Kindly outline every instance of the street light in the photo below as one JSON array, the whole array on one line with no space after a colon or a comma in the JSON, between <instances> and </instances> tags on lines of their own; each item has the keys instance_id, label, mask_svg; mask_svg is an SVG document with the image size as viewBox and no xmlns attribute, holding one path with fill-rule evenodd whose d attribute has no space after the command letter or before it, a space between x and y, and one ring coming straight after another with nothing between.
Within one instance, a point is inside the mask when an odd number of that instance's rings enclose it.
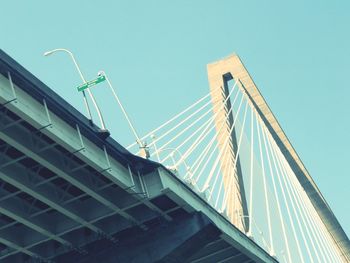
<instances>
[{"instance_id":1,"label":"street light","mask_svg":"<svg viewBox=\"0 0 350 263\"><path fill-rule=\"evenodd\" d=\"M77 62L76 61L74 56L72 52L66 49L62 48L58 48L44 53L44 56L48 56L56 52L65 52L69 54L79 74L81 79L82 79L83 83L85 83L87 82L83 75ZM104 121L100 110L92 93L88 87L87 90L92 101L94 105L96 110L101 124L102 132L106 132L106 129ZM91 121L92 123L92 117L90 109L86 98L85 91L81 91L83 92L84 103L88 112L89 116L89 118Z\"/></svg>"},{"instance_id":2,"label":"street light","mask_svg":"<svg viewBox=\"0 0 350 263\"><path fill-rule=\"evenodd\" d=\"M106 74L105 71L102 70L98 72L98 76L104 76L112 93L114 97L121 109L124 116L127 121L130 128L136 139L137 144L139 145L140 151L140 156L148 159L150 156L148 148L146 144L142 142L128 115L119 98L109 79Z\"/></svg>"}]
</instances>

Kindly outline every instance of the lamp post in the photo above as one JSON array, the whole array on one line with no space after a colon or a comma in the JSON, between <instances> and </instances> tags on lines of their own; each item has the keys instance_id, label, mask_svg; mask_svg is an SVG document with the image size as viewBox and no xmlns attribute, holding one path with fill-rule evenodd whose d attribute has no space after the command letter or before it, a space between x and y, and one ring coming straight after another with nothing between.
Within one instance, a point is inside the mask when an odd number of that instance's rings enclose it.
<instances>
[{"instance_id":1,"label":"lamp post","mask_svg":"<svg viewBox=\"0 0 350 263\"><path fill-rule=\"evenodd\" d=\"M44 56L48 56L54 53L59 52L64 52L69 54L79 74L81 79L82 79L83 83L85 83L87 82L83 75L77 62L76 61L74 56L72 52L66 49L62 48L58 48L53 50L45 52L44 55ZM101 127L103 131L106 131L105 123L104 122L101 112L93 95L89 88L87 90L90 97L94 105L98 115L100 121ZM88 112L89 118L91 121L92 123L92 117L91 113L86 97L85 91L81 91L83 92L84 103Z\"/></svg>"},{"instance_id":2,"label":"lamp post","mask_svg":"<svg viewBox=\"0 0 350 263\"><path fill-rule=\"evenodd\" d=\"M114 97L121 109L124 116L127 121L130 128L136 139L137 144L139 145L140 151L140 156L148 159L150 157L148 148L146 144L147 143L142 142L126 111L117 94L110 81L105 72L105 71L102 70L98 72L98 76L104 76L112 93Z\"/></svg>"}]
</instances>

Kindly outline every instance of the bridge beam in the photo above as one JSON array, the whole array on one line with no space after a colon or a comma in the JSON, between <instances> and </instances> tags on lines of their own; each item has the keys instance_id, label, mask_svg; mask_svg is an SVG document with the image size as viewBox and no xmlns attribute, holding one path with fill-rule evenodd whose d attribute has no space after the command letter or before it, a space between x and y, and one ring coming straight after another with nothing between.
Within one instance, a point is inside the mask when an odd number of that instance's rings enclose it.
<instances>
[{"instance_id":1,"label":"bridge beam","mask_svg":"<svg viewBox=\"0 0 350 263\"><path fill-rule=\"evenodd\" d=\"M39 259L37 260L43 262L49 262L43 258L35 253L9 240L1 236L0 239L0 243L1 243L12 249L17 253L19 252L29 256L35 259ZM8 260L4 261L2 260L3 263L19 263L24 261L16 261L19 260L17 256L16 255L16 260L15 262L13 258L9 258ZM22 259L22 257L19 258Z\"/></svg>"},{"instance_id":2,"label":"bridge beam","mask_svg":"<svg viewBox=\"0 0 350 263\"><path fill-rule=\"evenodd\" d=\"M22 235L18 235L22 238L30 236L30 240L22 240L21 246L13 241L7 241L11 244L17 244L17 247L21 247L21 251L35 251L38 255L46 254L48 258L52 257L60 253L66 252L66 249L56 250L53 254L48 254L50 244L46 244L46 247L41 244L51 240L55 240L72 249L80 247L101 237L108 237L118 232L133 226L132 222L127 220L114 211L104 209L101 211L95 210L93 205L89 212L81 208L85 205L78 206L71 203L69 207L64 205L60 200L56 194L58 190L52 187L54 185L47 184L40 188L36 187L38 181L32 180L36 175L32 172L27 170L18 163L12 162L11 165L7 165L0 169L0 179L18 188L23 192L28 194L58 211L49 219L46 218L46 214L32 217L19 208L26 205L21 203L18 197L14 196L5 199L6 194L10 195L11 193L6 193L2 190L0 206L0 212L33 230L30 234L26 235L27 230L19 226L15 226L10 223L10 227L2 226L1 237L7 233L10 238L13 232L19 234L21 229L23 229ZM97 234L90 239L81 234L80 228L85 227L89 228ZM0 258L2 260L19 251L16 249L9 253L3 254ZM4 162L9 163L11 159L0 153L0 159ZM123 208L127 210L139 205L139 203L132 203L128 206ZM146 213L145 217L139 216L143 222L149 219ZM40 244L40 249L36 248Z\"/></svg>"},{"instance_id":3,"label":"bridge beam","mask_svg":"<svg viewBox=\"0 0 350 263\"><path fill-rule=\"evenodd\" d=\"M72 247L72 244L68 241L56 235L51 228L56 227L58 223L63 224L59 221L48 221L47 218L39 217L30 218L30 215L25 212L25 210L20 208L24 206L22 201L18 199L5 200L7 201L0 202L0 213L5 215L10 218L37 232L46 237L54 240L68 247ZM18 232L18 226L13 227L13 233L16 233L16 227ZM5 229L10 229L9 227ZM65 224L65 222L62 223Z\"/></svg>"},{"instance_id":4,"label":"bridge beam","mask_svg":"<svg viewBox=\"0 0 350 263\"><path fill-rule=\"evenodd\" d=\"M69 157L61 158L62 154L55 149L57 144L45 139L40 132L27 131L26 126L22 126L22 122L15 121L14 125L8 125L13 121L12 117L8 116L12 112L2 110L0 124L0 138L4 143L2 144L3 150L0 156L0 179L18 188L20 192L27 193L55 210L69 219L67 224L59 224L53 233L42 226L33 223L29 219L4 208L3 213L37 232L32 232L36 239L30 244L24 244L24 249L36 252L41 255L45 254L48 258L67 251L57 249L51 254L47 251L53 251L50 240L55 240L67 247L79 247L94 240L89 240L85 237L79 239L75 233L84 226L96 233L94 239L98 236L110 238L113 233L135 225L135 220L133 216L129 215L126 211L142 203L156 211L148 210L133 210L133 214L137 218L137 225L141 225L145 221L161 215L168 220L172 219L150 202L129 193L116 185L112 182L106 183L97 174L93 174L87 170L88 164L73 163ZM62 176L68 182L82 190L84 195L91 196L101 204L98 209L85 209L90 206L72 201L75 197L61 191L53 184L54 180ZM38 163L36 166L45 168L57 173L51 178L45 179L19 163L30 159ZM10 158L5 154L13 147L22 154L16 153L16 158ZM1 260L7 258L18 250L2 255ZM35 212L35 216L45 213L49 209L45 209L39 212ZM118 207L110 200L118 201ZM110 217L114 219L114 224L110 223ZM8 201L6 194L2 199ZM124 217L118 219L117 215Z\"/></svg>"},{"instance_id":5,"label":"bridge beam","mask_svg":"<svg viewBox=\"0 0 350 263\"><path fill-rule=\"evenodd\" d=\"M36 148L35 142L40 141L34 134L27 131L23 128L19 126L13 126L5 130L6 132L0 130L0 139L1 139L21 152L26 155L61 177L82 191L86 193L107 207L129 220L142 227L142 223L125 212L123 210L110 200L115 200L113 196L107 195L107 190L98 192L95 191L97 187L86 179L86 177L94 177L96 182L96 175L92 175L87 171L85 169L83 174L81 170L74 169L78 166L71 158L64 157L61 153L54 149L43 151L41 151L41 147L44 147L48 145L43 146L44 142L42 140L41 143L40 148Z\"/></svg>"},{"instance_id":6,"label":"bridge beam","mask_svg":"<svg viewBox=\"0 0 350 263\"><path fill-rule=\"evenodd\" d=\"M0 170L0 179L18 188L22 191L32 196L38 200L58 211L68 217L80 224L89 228L93 231L99 234L105 232L90 223L89 224L88 220L81 217L82 214L87 214L78 207L74 207L74 210L65 206L61 205L60 199L55 195L56 189L51 189L47 186L40 188L37 187L28 179L36 175L22 167L17 164L13 164L12 166L8 166Z\"/></svg>"},{"instance_id":7,"label":"bridge beam","mask_svg":"<svg viewBox=\"0 0 350 263\"><path fill-rule=\"evenodd\" d=\"M59 257L54 260L58 263L65 263L82 262L86 263L101 262L107 263L122 262L147 263L175 262L184 263L194 254L207 244L217 239L221 233L206 216L200 213L195 213L186 217L166 223L160 225L148 231L138 233L118 238L118 243L105 248L102 244L93 244L96 253L92 256L77 259L68 255L62 258Z\"/></svg>"},{"instance_id":8,"label":"bridge beam","mask_svg":"<svg viewBox=\"0 0 350 263\"><path fill-rule=\"evenodd\" d=\"M30 240L22 240L22 250L27 250L34 254L44 255L48 258L67 252L67 248L80 251L78 248L101 237L106 237L110 239L113 234L133 226L134 224L114 211L102 206L97 209L94 205L73 202L68 199L64 202L61 201L62 194L60 189L50 182L42 183L46 179L40 177L33 171L18 162L18 158L16 158L17 162L6 155L6 151L0 152L0 179L4 182L13 186L12 192L8 192L0 188L0 212L24 225L22 226L16 226L11 223L7 226L1 225L2 233L20 233L21 228L25 234L26 232L25 226L33 230L30 235L20 235L21 238L31 236ZM24 202L19 197L22 193L26 193L47 205L52 209L57 210L50 214L50 219L46 213L40 213L34 209L31 214L26 213L31 209L29 204ZM134 198L132 202L121 195L118 201L123 203L123 210L130 210L143 203ZM157 214L151 213L145 213L145 210L137 209L132 213L143 222L158 216ZM93 230L97 235L86 237L81 229L85 226ZM52 240L55 240L65 246L59 249L52 249ZM1 261L18 252L18 249L13 251L0 256ZM152 180L147 180L147 187L152 194ZM93 199L89 199L83 202L88 202Z\"/></svg>"}]
</instances>

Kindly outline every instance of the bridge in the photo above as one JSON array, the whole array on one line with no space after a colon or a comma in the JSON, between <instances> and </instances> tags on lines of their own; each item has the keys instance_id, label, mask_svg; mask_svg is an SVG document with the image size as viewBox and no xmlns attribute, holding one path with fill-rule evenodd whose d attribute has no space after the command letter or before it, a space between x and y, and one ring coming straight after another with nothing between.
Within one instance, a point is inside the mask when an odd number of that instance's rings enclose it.
<instances>
[{"instance_id":1,"label":"bridge","mask_svg":"<svg viewBox=\"0 0 350 263\"><path fill-rule=\"evenodd\" d=\"M0 262L28 262L191 262L195 263L214 262L350 262L350 244L348 238L270 110L238 56L234 55L207 66L211 92L142 138L148 145L135 143L126 148L122 146L4 52L0 52ZM144 149L148 158L139 157Z\"/></svg>"}]
</instances>

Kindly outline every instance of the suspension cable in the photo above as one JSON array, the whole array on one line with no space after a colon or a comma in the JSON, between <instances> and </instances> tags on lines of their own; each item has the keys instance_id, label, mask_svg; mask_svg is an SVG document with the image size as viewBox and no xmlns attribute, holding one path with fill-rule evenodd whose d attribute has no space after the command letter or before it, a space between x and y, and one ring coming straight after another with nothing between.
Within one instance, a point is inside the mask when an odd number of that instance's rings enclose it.
<instances>
[{"instance_id":1,"label":"suspension cable","mask_svg":"<svg viewBox=\"0 0 350 263\"><path fill-rule=\"evenodd\" d=\"M272 230L270 213L269 202L267 192L266 179L264 163L262 151L261 139L260 135L259 122L258 118L256 118L257 126L257 130L258 138L260 153L260 158L262 169L262 174L265 199L266 210L267 216L268 226L270 243L271 245L271 249L270 254L273 255L274 255L274 250L272 234Z\"/></svg>"},{"instance_id":2,"label":"suspension cable","mask_svg":"<svg viewBox=\"0 0 350 263\"><path fill-rule=\"evenodd\" d=\"M250 201L249 208L249 218L248 216L249 222L249 229L247 234L248 236L252 236L252 221L251 223L253 212L253 184L254 180L253 173L253 168L254 158L253 160L254 154L254 112L252 106L251 108L251 128L250 151L250 193L249 203Z\"/></svg>"},{"instance_id":3,"label":"suspension cable","mask_svg":"<svg viewBox=\"0 0 350 263\"><path fill-rule=\"evenodd\" d=\"M192 166L193 167L195 167L193 172L190 176L191 179L197 171L201 165L203 161L209 152L209 151L214 143L217 135L215 133L213 136L202 152L200 154L194 162ZM211 130L215 128L215 126L213 126L203 137L205 138L211 131ZM220 120L220 121L227 118L226 117Z\"/></svg>"},{"instance_id":4,"label":"suspension cable","mask_svg":"<svg viewBox=\"0 0 350 263\"><path fill-rule=\"evenodd\" d=\"M148 133L140 139L143 140L155 133L178 118L179 117L187 112L207 98L212 94L210 92L204 96L194 103L192 104L184 110L177 114L173 117L155 129ZM137 144L137 142L135 142L133 143L126 148L129 149ZM218 87L217 89L219 89Z\"/></svg>"},{"instance_id":5,"label":"suspension cable","mask_svg":"<svg viewBox=\"0 0 350 263\"><path fill-rule=\"evenodd\" d=\"M215 151L218 147L219 144L217 143L215 146L215 147L211 152L204 165L200 171L199 175L198 175L196 180L197 182L199 178L205 169L211 158L215 152ZM244 99L244 96L242 96L238 109L236 114L231 128L228 134L231 134L232 131L235 126L236 122L238 118L239 113ZM224 142L224 146L230 143L230 137L226 137ZM216 135L220 134L221 129L224 127L225 122L223 122L219 130L216 134ZM228 117L230 115L227 115L227 119ZM232 107L231 108L232 110Z\"/></svg>"},{"instance_id":6,"label":"suspension cable","mask_svg":"<svg viewBox=\"0 0 350 263\"><path fill-rule=\"evenodd\" d=\"M209 114L212 110L211 108L203 114L194 121L184 129L175 136L173 137L167 142L161 146L158 150L158 151L162 151L162 149L163 149L169 145L170 143L174 141L180 136L188 130L202 119ZM210 119L207 121L198 128L198 130L202 129L210 120ZM152 156L157 153L155 152L150 155ZM194 135L195 134L199 131L195 131L195 132ZM183 145L185 143L184 141ZM191 135L194 136L193 134Z\"/></svg>"},{"instance_id":7,"label":"suspension cable","mask_svg":"<svg viewBox=\"0 0 350 263\"><path fill-rule=\"evenodd\" d=\"M211 188L210 191L208 199L208 203L209 202L212 196L212 194L217 183L218 179L221 176L219 176L222 171L221 172L220 166L218 170L217 168L217 172L215 178L215 179ZM230 151L226 149L223 159L224 166L221 167L227 167L228 164L230 159Z\"/></svg>"},{"instance_id":8,"label":"suspension cable","mask_svg":"<svg viewBox=\"0 0 350 263\"><path fill-rule=\"evenodd\" d=\"M299 256L301 261L304 262L305 262L301 249L298 237L297 237L294 221L292 218L289 204L285 193L285 189L282 184L283 182L282 178L283 170L282 165L279 158L278 152L278 148L275 148L278 146L274 145L275 147L273 147L274 151L274 156L276 157L278 168L277 173L279 185L282 192L283 199L286 206L287 210L288 217L291 225L294 238L296 243Z\"/></svg>"},{"instance_id":9,"label":"suspension cable","mask_svg":"<svg viewBox=\"0 0 350 263\"><path fill-rule=\"evenodd\" d=\"M280 221L281 223L284 240L286 247L288 259L289 262L292 263L291 257L288 240L287 238L285 226L284 221L282 216L281 207L278 196L277 191L274 175L271 163L270 155L268 150L268 146L273 160L275 170L277 171L277 168L275 159L272 153L271 145L269 140L268 139L269 144L267 146L266 138L269 135L264 135L268 132L265 125L262 130L265 148L268 159L269 166L271 178L272 178L273 188L278 209Z\"/></svg>"},{"instance_id":10,"label":"suspension cable","mask_svg":"<svg viewBox=\"0 0 350 263\"><path fill-rule=\"evenodd\" d=\"M209 101L194 112L192 113L183 120L177 124L172 128L167 131L151 143L147 146L153 146L151 145L157 142L177 128L183 124L194 116L199 112L209 105L211 102Z\"/></svg>"},{"instance_id":11,"label":"suspension cable","mask_svg":"<svg viewBox=\"0 0 350 263\"><path fill-rule=\"evenodd\" d=\"M225 124L231 113L233 109L233 107L236 102L239 92L237 92L233 102L231 105L231 106L225 117L219 120L220 123L222 120L222 123L218 130L209 142L205 148L196 160L193 165L193 166L197 166L196 167L194 171L192 175L191 173L191 178L192 178L199 168L203 161L206 156L216 140L217 138L217 142L219 139L221 140L224 135L221 135L220 138L219 138L218 137ZM215 124L204 136L203 134L203 138L204 138L208 135L211 130L215 128ZM215 145L215 147L212 151L212 152L216 150L217 147ZM241 100L242 101L243 99L243 95ZM208 159L207 157L207 163L209 160ZM215 115L214 118L216 117ZM201 172L203 169L202 167L202 169ZM198 161L198 165L197 163Z\"/></svg>"},{"instance_id":12,"label":"suspension cable","mask_svg":"<svg viewBox=\"0 0 350 263\"><path fill-rule=\"evenodd\" d=\"M330 253L331 257L333 257L333 260L330 261L334 261L339 255L333 251L334 248L333 245L335 244L331 241L330 243L328 238L328 245L330 246L328 249ZM285 168L286 169L290 172L288 173L292 172L292 171L289 165L286 161L287 160L283 160L283 164ZM321 228L321 233L323 232L324 235L324 232L322 231L325 228L322 222L321 224L319 223L321 222L319 216L317 215L318 222ZM326 241L328 237L329 239L329 235L325 235ZM310 204L312 203L309 200ZM314 211L314 208L311 210ZM340 257L339 260L341 261ZM287 166L288 168L288 169L286 168ZM333 247L332 249L330 247Z\"/></svg>"},{"instance_id":13,"label":"suspension cable","mask_svg":"<svg viewBox=\"0 0 350 263\"><path fill-rule=\"evenodd\" d=\"M202 139L202 137L201 139L202 133L195 141L192 145L184 154L183 158L187 158L187 157L198 145ZM220 109L224 107L226 103L233 91L237 84L237 81L235 81L235 83L233 87L225 100L220 107ZM218 110L214 116L216 117L219 112ZM181 158L178 163L181 163L182 159L181 161L182 158Z\"/></svg>"},{"instance_id":14,"label":"suspension cable","mask_svg":"<svg viewBox=\"0 0 350 263\"><path fill-rule=\"evenodd\" d=\"M320 252L324 262L328 262L332 261L329 256L324 253L327 249L324 245L323 247L320 241L321 241L321 237L319 236L315 226L315 221L311 221L313 220L309 210L306 204L308 202L305 200L305 196L302 193L303 190L296 180L295 176L291 176L291 181L293 184L295 190L296 188L296 192L299 197L300 201L301 199L301 204L304 210L307 217L306 217L312 233L313 237L315 240ZM319 262L321 261L318 258Z\"/></svg>"},{"instance_id":15,"label":"suspension cable","mask_svg":"<svg viewBox=\"0 0 350 263\"><path fill-rule=\"evenodd\" d=\"M236 167L239 155L240 147L241 149L241 144L243 136L243 132L246 120L246 116L248 107L248 101L245 106L245 108L243 120L242 126L238 143L237 149L233 166L234 168L234 173L236 168ZM231 178L229 182L229 189L234 184L230 182L233 181L233 177L235 176L231 176ZM222 207L225 207L227 201L228 195L227 193L226 198L224 198L224 202ZM230 131L230 135L234 126L233 124L232 127ZM228 191L227 192L228 194Z\"/></svg>"}]
</instances>

